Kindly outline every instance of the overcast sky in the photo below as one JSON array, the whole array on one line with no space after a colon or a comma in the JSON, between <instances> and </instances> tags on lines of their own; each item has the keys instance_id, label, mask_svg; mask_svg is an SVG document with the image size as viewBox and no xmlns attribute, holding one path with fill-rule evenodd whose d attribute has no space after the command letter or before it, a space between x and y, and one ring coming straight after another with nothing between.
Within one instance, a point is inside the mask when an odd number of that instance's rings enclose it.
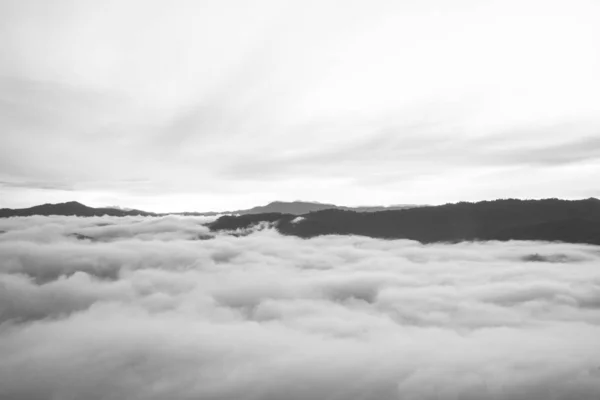
<instances>
[{"instance_id":1,"label":"overcast sky","mask_svg":"<svg viewBox=\"0 0 600 400\"><path fill-rule=\"evenodd\" d=\"M159 211L239 209L276 200L314 200L347 205L417 203L433 204L509 197L532 198L548 197L583 198L600 194L600 0L544 0L282 1L170 1L4 0L0 4L0 207L23 207L41 203L76 200L95 206L116 205Z\"/></svg>"}]
</instances>

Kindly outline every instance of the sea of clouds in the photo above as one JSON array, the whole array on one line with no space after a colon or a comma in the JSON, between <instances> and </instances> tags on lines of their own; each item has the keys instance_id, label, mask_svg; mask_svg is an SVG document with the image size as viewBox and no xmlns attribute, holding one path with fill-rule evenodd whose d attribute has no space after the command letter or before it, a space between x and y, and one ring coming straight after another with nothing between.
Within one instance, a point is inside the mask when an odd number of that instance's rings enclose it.
<instances>
[{"instance_id":1,"label":"sea of clouds","mask_svg":"<svg viewBox=\"0 0 600 400\"><path fill-rule=\"evenodd\" d=\"M307 240L283 236L268 228L247 235L213 234L203 225L210 219L172 216L160 218L126 217L39 217L0 219L0 398L4 400L82 400L246 399L250 400L461 399L591 400L600 398L600 248L596 246L537 242L497 242L423 245L409 240L382 240L351 236L327 236Z\"/></svg>"}]
</instances>

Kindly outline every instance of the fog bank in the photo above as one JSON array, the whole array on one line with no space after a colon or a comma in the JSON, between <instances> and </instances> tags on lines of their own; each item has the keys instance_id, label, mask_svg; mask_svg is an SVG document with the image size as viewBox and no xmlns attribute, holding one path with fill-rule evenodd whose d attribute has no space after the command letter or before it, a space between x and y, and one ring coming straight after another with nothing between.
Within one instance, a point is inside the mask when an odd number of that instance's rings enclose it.
<instances>
[{"instance_id":1,"label":"fog bank","mask_svg":"<svg viewBox=\"0 0 600 400\"><path fill-rule=\"evenodd\" d=\"M209 233L204 218L31 217L0 219L0 399L167 399L374 399L553 399L586 400L600 397L600 249L596 246L533 242L493 242L425 245L408 240L381 240L352 236L325 236L307 240L279 235L274 229L264 229L245 236Z\"/></svg>"}]
</instances>

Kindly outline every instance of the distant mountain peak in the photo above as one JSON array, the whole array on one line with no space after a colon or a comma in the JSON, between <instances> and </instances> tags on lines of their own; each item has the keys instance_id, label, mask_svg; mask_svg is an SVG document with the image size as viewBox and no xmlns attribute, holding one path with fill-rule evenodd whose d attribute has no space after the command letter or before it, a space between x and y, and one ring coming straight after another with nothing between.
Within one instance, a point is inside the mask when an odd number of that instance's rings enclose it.
<instances>
[{"instance_id":1,"label":"distant mountain peak","mask_svg":"<svg viewBox=\"0 0 600 400\"><path fill-rule=\"evenodd\" d=\"M315 211L319 211L325 209L336 208L336 205L302 201L295 201L290 202L282 201L274 201L264 206L258 206L245 210L241 210L234 212L240 214L251 214L274 213L279 213L299 215Z\"/></svg>"},{"instance_id":2,"label":"distant mountain peak","mask_svg":"<svg viewBox=\"0 0 600 400\"><path fill-rule=\"evenodd\" d=\"M70 202L58 203L55 205L63 205L70 206L85 207L89 207L77 201L68 201Z\"/></svg>"},{"instance_id":3,"label":"distant mountain peak","mask_svg":"<svg viewBox=\"0 0 600 400\"><path fill-rule=\"evenodd\" d=\"M0 213L0 217L27 216L39 215L48 216L53 215L76 216L85 216L83 217L108 215L113 216L142 215L155 215L157 214L136 210L127 210L111 208L98 208L90 207L76 201L70 201L62 203L48 203L28 208L16 209L2 209Z\"/></svg>"},{"instance_id":4,"label":"distant mountain peak","mask_svg":"<svg viewBox=\"0 0 600 400\"><path fill-rule=\"evenodd\" d=\"M314 201L306 201L302 200L286 201L277 200L271 202L267 204L267 206L274 205L313 205L324 206L328 206L337 207L333 204L326 203Z\"/></svg>"}]
</instances>

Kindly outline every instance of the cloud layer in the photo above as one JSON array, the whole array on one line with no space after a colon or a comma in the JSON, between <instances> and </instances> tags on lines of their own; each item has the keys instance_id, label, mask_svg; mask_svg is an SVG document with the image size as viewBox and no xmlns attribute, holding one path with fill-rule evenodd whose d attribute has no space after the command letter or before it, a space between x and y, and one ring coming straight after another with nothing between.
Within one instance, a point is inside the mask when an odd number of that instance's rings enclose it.
<instances>
[{"instance_id":1,"label":"cloud layer","mask_svg":"<svg viewBox=\"0 0 600 400\"><path fill-rule=\"evenodd\" d=\"M528 242L439 244L425 245L410 241L331 236L306 240L283 236L268 228L246 236L218 235L211 238L202 218L112 218L30 217L0 220L0 395L2 399L312 399L590 399L600 396L600 302L599 248L592 246Z\"/></svg>"}]
</instances>

